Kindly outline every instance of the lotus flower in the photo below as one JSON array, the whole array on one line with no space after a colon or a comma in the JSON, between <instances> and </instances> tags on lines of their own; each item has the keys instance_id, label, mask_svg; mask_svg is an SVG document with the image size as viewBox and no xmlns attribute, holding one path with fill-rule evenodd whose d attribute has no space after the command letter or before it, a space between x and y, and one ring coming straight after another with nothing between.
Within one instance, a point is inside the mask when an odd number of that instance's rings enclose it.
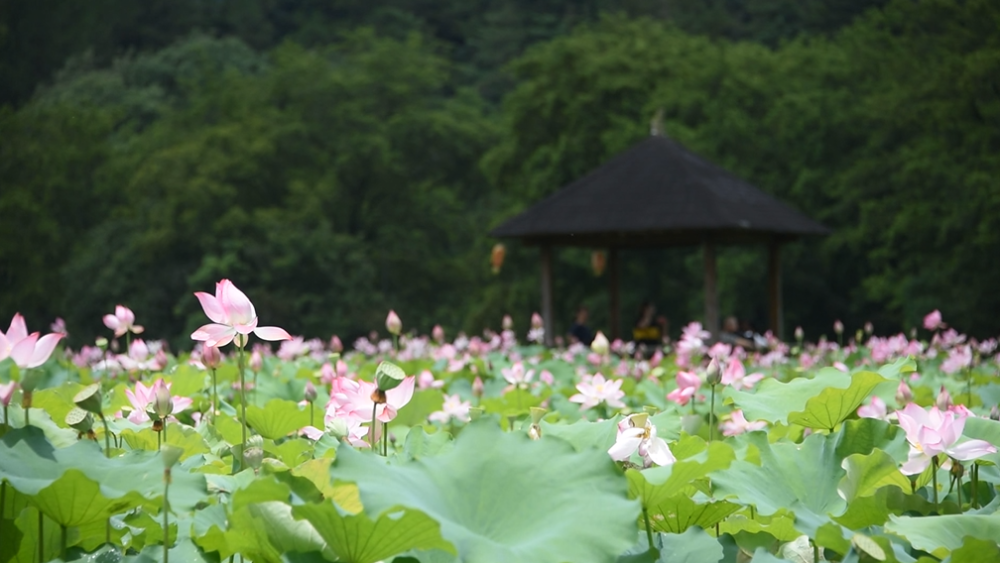
<instances>
[{"instance_id":1,"label":"lotus flower","mask_svg":"<svg viewBox=\"0 0 1000 563\"><path fill-rule=\"evenodd\" d=\"M28 334L24 318L18 313L14 315L6 334L0 331L0 361L10 356L20 368L32 368L42 365L51 355L57 344L65 335L57 333L53 333L40 337L38 332Z\"/></svg>"},{"instance_id":2,"label":"lotus flower","mask_svg":"<svg viewBox=\"0 0 1000 563\"><path fill-rule=\"evenodd\" d=\"M166 383L160 378L152 386L147 387L141 382L136 382L134 391L126 388L125 394L133 408L127 419L137 425L150 420L147 410L156 405L158 391L161 403L160 407L165 407L167 398L172 404L172 408L168 410L174 415L184 411L193 404L193 400L187 397L175 396L169 396L170 383ZM115 415L121 417L121 411Z\"/></svg>"},{"instance_id":3,"label":"lotus flower","mask_svg":"<svg viewBox=\"0 0 1000 563\"><path fill-rule=\"evenodd\" d=\"M144 331L144 327L134 324L135 320L135 314L128 308L120 304L115 306L115 313L106 315L102 318L106 327L114 331L116 337L124 336L128 331L136 334L140 334Z\"/></svg>"},{"instance_id":4,"label":"lotus flower","mask_svg":"<svg viewBox=\"0 0 1000 563\"><path fill-rule=\"evenodd\" d=\"M882 420L889 420L886 403L877 396L873 396L869 405L864 405L858 408L857 413L860 418L872 418Z\"/></svg>"},{"instance_id":5,"label":"lotus flower","mask_svg":"<svg viewBox=\"0 0 1000 563\"><path fill-rule=\"evenodd\" d=\"M702 382L698 375L692 372L679 371L676 377L678 388L668 394L667 399L677 403L682 406L686 405L700 387Z\"/></svg>"},{"instance_id":6,"label":"lotus flower","mask_svg":"<svg viewBox=\"0 0 1000 563\"><path fill-rule=\"evenodd\" d=\"M935 406L925 410L911 402L903 409L896 412L900 425L904 430L911 447L908 459L901 468L902 474L911 475L920 473L930 464L932 459L943 453L955 459L965 461L972 460L997 451L996 447L983 440L968 440L960 444L958 442L963 432L966 418L953 412L943 412Z\"/></svg>"},{"instance_id":7,"label":"lotus flower","mask_svg":"<svg viewBox=\"0 0 1000 563\"><path fill-rule=\"evenodd\" d=\"M610 407L621 408L626 405L620 400L626 394L620 390L622 383L622 379L612 380L606 380L602 374L596 374L587 381L582 381L576 385L578 393L570 397L568 401L582 404L579 410L585 410L593 407L603 402Z\"/></svg>"},{"instance_id":8,"label":"lotus flower","mask_svg":"<svg viewBox=\"0 0 1000 563\"><path fill-rule=\"evenodd\" d=\"M721 383L732 387L737 390L752 388L755 384L763 378L765 374L759 373L755 373L748 376L742 363L738 358L734 356L729 361L721 378Z\"/></svg>"},{"instance_id":9,"label":"lotus flower","mask_svg":"<svg viewBox=\"0 0 1000 563\"><path fill-rule=\"evenodd\" d=\"M470 420L469 414L471 406L469 401L462 401L458 394L450 395L445 394L442 410L429 414L428 420L446 423L452 418L465 422Z\"/></svg>"},{"instance_id":10,"label":"lotus flower","mask_svg":"<svg viewBox=\"0 0 1000 563\"><path fill-rule=\"evenodd\" d=\"M206 315L214 322L203 326L190 335L193 340L205 342L208 346L221 347L236 339L238 346L243 347L247 341L247 336L252 332L263 340L274 341L291 339L290 335L283 329L276 327L257 327L258 320L254 306L243 292L238 289L230 280L224 279L216 284L215 296L202 292L195 293Z\"/></svg>"},{"instance_id":11,"label":"lotus flower","mask_svg":"<svg viewBox=\"0 0 1000 563\"><path fill-rule=\"evenodd\" d=\"M647 413L632 414L618 424L618 430L615 444L608 451L609 456L616 461L624 461L637 451L647 465L656 464L662 466L672 464L676 460L665 441L657 436L656 426L649 422Z\"/></svg>"},{"instance_id":12,"label":"lotus flower","mask_svg":"<svg viewBox=\"0 0 1000 563\"><path fill-rule=\"evenodd\" d=\"M375 404L372 397L378 389L377 385L373 382L361 381L354 381L344 378L337 378L331 386L331 403L337 415L355 418L361 420L371 420L373 407L377 420L388 423L397 415L399 409L406 405L412 398L415 385L415 377L409 375L398 386L385 392L386 403Z\"/></svg>"},{"instance_id":13,"label":"lotus flower","mask_svg":"<svg viewBox=\"0 0 1000 563\"><path fill-rule=\"evenodd\" d=\"M923 325L925 329L933 331L943 328L946 326L942 321L942 315L939 310L935 310L925 316L923 320Z\"/></svg>"},{"instance_id":14,"label":"lotus flower","mask_svg":"<svg viewBox=\"0 0 1000 563\"><path fill-rule=\"evenodd\" d=\"M747 432L765 429L768 422L762 421L748 422L742 410L734 410L731 414L729 419L720 425L724 436L735 436Z\"/></svg>"}]
</instances>

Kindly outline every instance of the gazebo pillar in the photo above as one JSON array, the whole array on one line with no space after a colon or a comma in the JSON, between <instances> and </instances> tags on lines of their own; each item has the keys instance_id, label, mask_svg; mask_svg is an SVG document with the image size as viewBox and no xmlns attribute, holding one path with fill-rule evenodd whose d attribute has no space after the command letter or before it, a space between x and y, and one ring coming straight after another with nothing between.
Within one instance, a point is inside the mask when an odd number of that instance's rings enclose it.
<instances>
[{"instance_id":1,"label":"gazebo pillar","mask_svg":"<svg viewBox=\"0 0 1000 563\"><path fill-rule=\"evenodd\" d=\"M779 339L784 339L783 326L783 312L780 259L780 243L776 240L771 240L768 249L768 281L769 303L769 322L772 333Z\"/></svg>"},{"instance_id":2,"label":"gazebo pillar","mask_svg":"<svg viewBox=\"0 0 1000 563\"><path fill-rule=\"evenodd\" d=\"M719 310L717 287L717 276L715 246L712 241L705 241L703 246L704 264L704 276L705 280L704 293L705 319L705 328L714 336L718 335L720 327Z\"/></svg>"},{"instance_id":3,"label":"gazebo pillar","mask_svg":"<svg viewBox=\"0 0 1000 563\"><path fill-rule=\"evenodd\" d=\"M620 265L618 248L612 247L608 251L608 264L607 264L609 284L609 298L610 312L609 319L610 339L613 341L620 337L621 322L620 321L620 291L619 287Z\"/></svg>"},{"instance_id":4,"label":"gazebo pillar","mask_svg":"<svg viewBox=\"0 0 1000 563\"><path fill-rule=\"evenodd\" d=\"M548 244L540 246L541 266L541 314L543 319L544 335L544 342L546 346L553 346L554 340L553 318L552 279L552 247Z\"/></svg>"}]
</instances>

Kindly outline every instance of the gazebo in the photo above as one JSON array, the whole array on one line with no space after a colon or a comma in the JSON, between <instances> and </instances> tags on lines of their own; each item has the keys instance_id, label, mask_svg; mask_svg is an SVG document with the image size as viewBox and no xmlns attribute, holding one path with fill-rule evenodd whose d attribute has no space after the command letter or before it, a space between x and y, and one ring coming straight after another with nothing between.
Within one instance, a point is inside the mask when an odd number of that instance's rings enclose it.
<instances>
[{"instance_id":1,"label":"gazebo","mask_svg":"<svg viewBox=\"0 0 1000 563\"><path fill-rule=\"evenodd\" d=\"M768 247L769 327L780 337L782 333L782 309L780 267L780 248L782 244L810 235L828 235L830 230L729 172L697 155L668 137L654 134L611 159L600 167L491 230L493 237L519 239L524 245L540 247L541 260L541 306L547 344L551 345L553 336L552 249L559 246L608 249L611 337L617 337L620 324L619 280L619 250L627 248L687 246L701 245L704 253L705 327L715 335L719 330L719 311L716 284L716 246L760 244Z\"/></svg>"}]
</instances>

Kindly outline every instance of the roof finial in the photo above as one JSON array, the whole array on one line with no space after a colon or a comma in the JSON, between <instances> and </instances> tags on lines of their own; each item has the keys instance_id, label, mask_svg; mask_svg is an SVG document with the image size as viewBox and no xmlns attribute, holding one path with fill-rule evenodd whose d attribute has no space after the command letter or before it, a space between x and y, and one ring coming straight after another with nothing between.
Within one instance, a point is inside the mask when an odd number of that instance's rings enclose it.
<instances>
[{"instance_id":1,"label":"roof finial","mask_svg":"<svg viewBox=\"0 0 1000 563\"><path fill-rule=\"evenodd\" d=\"M651 136L666 136L665 133L663 121L664 113L664 109L661 107L657 109L650 123L650 132Z\"/></svg>"}]
</instances>

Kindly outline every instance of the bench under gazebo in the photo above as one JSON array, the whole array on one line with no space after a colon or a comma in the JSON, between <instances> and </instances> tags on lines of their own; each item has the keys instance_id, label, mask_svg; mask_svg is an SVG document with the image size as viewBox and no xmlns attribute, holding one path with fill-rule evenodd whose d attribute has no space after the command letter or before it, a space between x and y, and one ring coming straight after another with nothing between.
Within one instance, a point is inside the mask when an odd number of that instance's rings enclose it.
<instances>
[{"instance_id":1,"label":"bench under gazebo","mask_svg":"<svg viewBox=\"0 0 1000 563\"><path fill-rule=\"evenodd\" d=\"M617 337L620 325L619 278L619 249L702 245L704 257L705 327L715 335L719 330L719 310L716 283L716 247L720 245L767 245L768 251L769 326L777 336L783 335L780 266L780 246L803 236L830 234L829 229L665 136L653 135L607 161L606 163L492 230L492 237L518 239L525 245L539 247L541 258L541 311L544 319L546 344L553 344L552 252L554 247L580 247L607 250L610 302L611 337Z\"/></svg>"}]
</instances>

